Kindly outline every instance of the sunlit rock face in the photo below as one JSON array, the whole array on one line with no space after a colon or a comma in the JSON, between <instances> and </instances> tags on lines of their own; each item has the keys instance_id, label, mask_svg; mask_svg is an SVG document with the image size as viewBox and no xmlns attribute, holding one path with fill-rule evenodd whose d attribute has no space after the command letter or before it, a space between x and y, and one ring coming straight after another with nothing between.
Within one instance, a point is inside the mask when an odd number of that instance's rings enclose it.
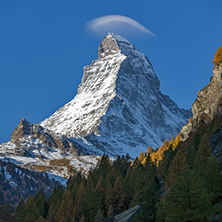
<instances>
[{"instance_id":1,"label":"sunlit rock face","mask_svg":"<svg viewBox=\"0 0 222 222\"><path fill-rule=\"evenodd\" d=\"M216 115L221 116L222 116L222 62L219 62L221 63L215 65L213 71L213 75L210 79L210 81L208 85L198 92L198 94L197 98L194 102L191 109L193 114L193 118L191 122L182 127L181 132L181 140L184 141L188 138L191 131L195 131L203 124L208 124L213 120Z\"/></svg>"},{"instance_id":2,"label":"sunlit rock face","mask_svg":"<svg viewBox=\"0 0 222 222\"><path fill-rule=\"evenodd\" d=\"M197 98L194 102L192 108L193 118L192 125L192 129L195 130L197 129L199 125L202 121L207 124L217 115L222 115L222 63L215 65L214 69L213 70L213 76L212 76L209 84L199 92Z\"/></svg>"},{"instance_id":3,"label":"sunlit rock face","mask_svg":"<svg viewBox=\"0 0 222 222\"><path fill-rule=\"evenodd\" d=\"M73 141L62 135L51 131L42 127L41 125L35 124L29 122L23 118L22 118L19 123L18 127L16 127L11 136L11 142L14 143L17 148L16 150L20 152L26 152L27 156L41 156L41 158L49 158L45 156L44 157L44 152L49 153L48 151L56 150L65 155L66 155L66 152L71 153L78 156L78 152L81 152L81 150ZM79 151L75 148L78 147Z\"/></svg>"},{"instance_id":4,"label":"sunlit rock face","mask_svg":"<svg viewBox=\"0 0 222 222\"><path fill-rule=\"evenodd\" d=\"M159 89L160 83L156 75L150 62L144 54L138 50L127 40L123 37L113 33L109 33L102 41L99 47L97 60L92 62L92 64L84 67L84 72L81 84L78 87L77 95L68 103L55 112L52 116L40 123L40 125L53 131L64 135L70 138L83 137L87 141L87 145L92 147L91 152L98 153L107 153L113 156L129 153L133 157L146 150L149 145L155 148L159 147L165 139L170 138L178 133L181 127L186 123L191 115L191 111L178 108L176 104L167 96L162 94Z\"/></svg>"}]
</instances>

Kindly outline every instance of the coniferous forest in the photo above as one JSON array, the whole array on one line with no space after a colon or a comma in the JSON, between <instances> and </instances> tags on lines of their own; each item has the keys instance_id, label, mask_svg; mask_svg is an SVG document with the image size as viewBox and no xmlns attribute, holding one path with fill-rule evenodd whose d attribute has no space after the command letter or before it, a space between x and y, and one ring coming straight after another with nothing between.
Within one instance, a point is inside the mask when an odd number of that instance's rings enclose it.
<instances>
[{"instance_id":1,"label":"coniferous forest","mask_svg":"<svg viewBox=\"0 0 222 222\"><path fill-rule=\"evenodd\" d=\"M199 128L190 135L189 139L185 142L180 142L180 133L176 138L172 137L170 141L166 140L160 148L155 151L150 146L145 153L141 153L134 161L130 160L129 156L119 156L113 162L108 156L104 154L94 170L90 171L87 177L83 176L79 173L69 179L66 190L59 186L53 190L48 199L42 190L34 196L29 196L25 201L22 199L15 210L9 205L1 205L1 221L59 221L82 221L114 221L116 215L121 213L137 205L141 206L135 215L134 213L133 221L157 221L161 222L168 221L222 221L222 187L221 162L216 159L212 151L210 141L211 136L222 124L222 117L215 117L213 121L209 124L201 124Z\"/></svg>"}]
</instances>

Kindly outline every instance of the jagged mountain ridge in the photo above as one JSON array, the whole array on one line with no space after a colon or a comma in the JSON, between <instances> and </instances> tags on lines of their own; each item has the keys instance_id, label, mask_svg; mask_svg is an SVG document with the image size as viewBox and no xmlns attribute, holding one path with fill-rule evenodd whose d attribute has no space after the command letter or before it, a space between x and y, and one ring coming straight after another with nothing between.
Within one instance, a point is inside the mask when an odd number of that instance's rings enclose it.
<instances>
[{"instance_id":1,"label":"jagged mountain ridge","mask_svg":"<svg viewBox=\"0 0 222 222\"><path fill-rule=\"evenodd\" d=\"M97 162L100 157L92 155L87 155L90 153L90 149L86 149L87 145L80 139L75 141L68 138L58 133L49 130L37 124L30 123L26 120L22 118L19 124L12 133L10 141L0 145L0 160L9 161L15 164L25 168L33 170L37 172L44 172L51 176L49 178L53 178L58 181L65 186L68 178L72 175L80 171L82 174L86 174L92 168L94 168Z\"/></svg>"},{"instance_id":2,"label":"jagged mountain ridge","mask_svg":"<svg viewBox=\"0 0 222 222\"><path fill-rule=\"evenodd\" d=\"M98 160L103 153L113 156L129 154L132 158L138 156L141 151L146 151L148 146L158 148L164 140L170 138L178 133L180 129L188 120L191 115L190 110L181 109L167 96L162 94L159 89L160 83L155 73L151 64L145 55L138 50L128 41L123 37L110 32L102 41L99 47L98 56L98 60L92 62L90 66L84 67L84 72L81 84L79 85L77 95L68 103L59 109L51 116L39 124L30 123L22 118L18 126L13 132L10 141L0 145L0 159L13 162L13 163L35 171L45 172L49 174L58 176L56 179L64 184L67 179L61 180L80 171L85 173L95 166Z\"/></svg>"},{"instance_id":3,"label":"jagged mountain ridge","mask_svg":"<svg viewBox=\"0 0 222 222\"><path fill-rule=\"evenodd\" d=\"M160 146L165 139L170 138L178 133L180 129L188 120L191 115L189 110L180 109L169 97L162 94L159 89L160 83L155 73L151 64L145 55L138 50L127 40L123 37L113 33L109 33L102 41L99 47L98 56L98 60L92 62L90 66L84 67L84 74L76 96L68 103L55 112L52 116L40 123L40 125L53 131L64 134L68 137L74 137L78 136L83 137L101 152L105 152L111 155L124 154L129 153L133 158L149 146L156 148Z\"/></svg>"}]
</instances>

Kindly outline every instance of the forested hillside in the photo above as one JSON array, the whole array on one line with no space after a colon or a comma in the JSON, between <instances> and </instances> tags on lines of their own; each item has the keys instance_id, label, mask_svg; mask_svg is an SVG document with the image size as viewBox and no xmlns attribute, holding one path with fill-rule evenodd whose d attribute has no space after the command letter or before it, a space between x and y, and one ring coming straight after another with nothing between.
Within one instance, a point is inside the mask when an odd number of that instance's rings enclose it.
<instances>
[{"instance_id":1,"label":"forested hillside","mask_svg":"<svg viewBox=\"0 0 222 222\"><path fill-rule=\"evenodd\" d=\"M16 207L21 199L22 198L27 199L29 195L34 195L38 193L41 188L47 197L48 197L55 186L56 188L59 184L59 182L54 180L54 179L49 177L48 174L43 173L39 173L25 169L14 164L9 162L0 161L0 203L9 203L12 207Z\"/></svg>"},{"instance_id":2,"label":"forested hillside","mask_svg":"<svg viewBox=\"0 0 222 222\"><path fill-rule=\"evenodd\" d=\"M218 221L222 220L222 210L221 206L222 200L222 176L220 173L219 164L211 151L210 137L222 124L222 118L216 116L210 124L202 124L196 132L192 133L186 142L181 142L179 136L168 141L166 141L155 153L150 146L146 153L142 153L134 161L130 161L128 157L119 157L112 163L108 156L104 155L94 170L90 172L87 178L79 174L69 179L65 191L60 186L54 189L48 200L42 191L33 197L31 195L25 203L23 199L16 209L15 214L11 215L17 221L113 221L114 216L138 204L140 205L140 211L134 215L134 221ZM3 205L2 209L10 209Z\"/></svg>"}]
</instances>

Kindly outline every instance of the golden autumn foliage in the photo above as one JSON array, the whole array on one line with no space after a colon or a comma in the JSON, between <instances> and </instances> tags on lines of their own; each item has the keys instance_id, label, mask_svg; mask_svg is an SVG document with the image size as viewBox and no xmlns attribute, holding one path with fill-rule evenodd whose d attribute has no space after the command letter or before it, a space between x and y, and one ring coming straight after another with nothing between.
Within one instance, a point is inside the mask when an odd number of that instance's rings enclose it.
<instances>
[{"instance_id":1,"label":"golden autumn foliage","mask_svg":"<svg viewBox=\"0 0 222 222\"><path fill-rule=\"evenodd\" d=\"M145 165L145 164L147 160L148 155L150 156L151 162L158 166L160 161L162 161L164 157L164 152L169 149L172 148L172 150L175 150L180 141L180 134L179 132L175 139L172 137L170 141L167 138L166 142L165 140L162 146L161 145L157 151L154 151L152 147L148 147L147 152L148 153L145 153L141 152L139 156L138 160L141 164Z\"/></svg>"},{"instance_id":2,"label":"golden autumn foliage","mask_svg":"<svg viewBox=\"0 0 222 222\"><path fill-rule=\"evenodd\" d=\"M189 123L192 123L192 118L190 116L189 121Z\"/></svg>"},{"instance_id":3,"label":"golden autumn foliage","mask_svg":"<svg viewBox=\"0 0 222 222\"><path fill-rule=\"evenodd\" d=\"M222 46L220 46L220 47L217 51L214 57L213 63L214 65L219 64L222 60Z\"/></svg>"}]
</instances>

